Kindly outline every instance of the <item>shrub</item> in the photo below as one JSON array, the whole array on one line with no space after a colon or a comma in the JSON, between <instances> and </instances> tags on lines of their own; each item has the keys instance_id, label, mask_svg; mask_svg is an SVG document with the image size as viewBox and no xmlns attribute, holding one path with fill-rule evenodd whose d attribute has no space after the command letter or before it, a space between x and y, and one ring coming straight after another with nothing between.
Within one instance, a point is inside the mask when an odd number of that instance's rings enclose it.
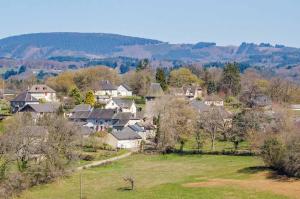
<instances>
[{"instance_id":1,"label":"shrub","mask_svg":"<svg viewBox=\"0 0 300 199\"><path fill-rule=\"evenodd\" d=\"M266 140L265 141L262 147L261 152L262 157L267 166L277 170L282 170L283 168L283 161L285 150L284 144L277 138L270 138Z\"/></svg>"},{"instance_id":2,"label":"shrub","mask_svg":"<svg viewBox=\"0 0 300 199\"><path fill-rule=\"evenodd\" d=\"M86 154L80 154L79 157L81 160L89 161L93 161L95 158L95 156L94 155Z\"/></svg>"},{"instance_id":3,"label":"shrub","mask_svg":"<svg viewBox=\"0 0 300 199\"><path fill-rule=\"evenodd\" d=\"M287 145L286 152L284 160L284 171L287 175L291 176L300 177L300 138L294 138L289 141L288 141Z\"/></svg>"}]
</instances>

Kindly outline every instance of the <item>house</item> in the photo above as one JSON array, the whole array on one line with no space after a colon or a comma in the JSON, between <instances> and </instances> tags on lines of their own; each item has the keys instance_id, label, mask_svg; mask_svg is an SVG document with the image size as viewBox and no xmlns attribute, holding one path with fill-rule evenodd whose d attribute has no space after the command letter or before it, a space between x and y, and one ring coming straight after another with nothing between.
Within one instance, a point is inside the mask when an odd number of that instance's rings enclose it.
<instances>
[{"instance_id":1,"label":"house","mask_svg":"<svg viewBox=\"0 0 300 199\"><path fill-rule=\"evenodd\" d=\"M87 126L88 126L96 130L97 131L101 131L106 130L110 128L112 128L113 124L116 122L113 118L117 111L116 109L103 109L97 108L92 110L87 119Z\"/></svg>"},{"instance_id":2,"label":"house","mask_svg":"<svg viewBox=\"0 0 300 199\"><path fill-rule=\"evenodd\" d=\"M197 100L191 100L191 101L190 103L192 107L200 113L207 112L209 111L210 105L208 105L201 101Z\"/></svg>"},{"instance_id":3,"label":"house","mask_svg":"<svg viewBox=\"0 0 300 199\"><path fill-rule=\"evenodd\" d=\"M135 104L134 100L129 99L115 98L111 98L108 103L105 105L105 109L117 109L119 113L120 112L127 112L131 113L136 114L137 110L136 104Z\"/></svg>"},{"instance_id":4,"label":"house","mask_svg":"<svg viewBox=\"0 0 300 199\"><path fill-rule=\"evenodd\" d=\"M27 104L20 109L19 112L30 112L34 115L32 116L37 116L37 117L41 116L45 114L49 114L56 113L58 111L59 105L58 103L46 103L42 104Z\"/></svg>"},{"instance_id":5,"label":"house","mask_svg":"<svg viewBox=\"0 0 300 199\"><path fill-rule=\"evenodd\" d=\"M120 131L113 131L110 133L108 133L105 140L106 140L105 142L115 148L132 149L136 149L140 147L142 141L142 137L129 127L126 127Z\"/></svg>"},{"instance_id":6,"label":"house","mask_svg":"<svg viewBox=\"0 0 300 199\"><path fill-rule=\"evenodd\" d=\"M31 95L28 91L25 91L16 96L15 98L10 101L10 104L12 108L12 112L14 113L18 111L23 107L28 104L39 104L39 100Z\"/></svg>"},{"instance_id":7,"label":"house","mask_svg":"<svg viewBox=\"0 0 300 199\"><path fill-rule=\"evenodd\" d=\"M145 100L151 101L158 97L160 97L164 94L163 90L160 85L159 83L151 83L147 94L145 98L147 99Z\"/></svg>"},{"instance_id":8,"label":"house","mask_svg":"<svg viewBox=\"0 0 300 199\"><path fill-rule=\"evenodd\" d=\"M137 125L145 130L146 134L146 138L149 139L151 139L155 137L156 133L156 127L152 124L149 122L139 122L135 124Z\"/></svg>"},{"instance_id":9,"label":"house","mask_svg":"<svg viewBox=\"0 0 300 199\"><path fill-rule=\"evenodd\" d=\"M190 103L193 108L198 111L199 114L201 114L205 112L207 112L215 105L208 105L205 103L198 100L192 100L191 103ZM221 115L222 119L223 117L225 121L231 121L232 115L232 113L228 111L222 106L215 106L218 110Z\"/></svg>"},{"instance_id":10,"label":"house","mask_svg":"<svg viewBox=\"0 0 300 199\"><path fill-rule=\"evenodd\" d=\"M183 87L183 92L185 97L187 97L187 98L192 100L193 99L202 98L203 96L203 92L201 87L195 86L185 86L187 87Z\"/></svg>"},{"instance_id":11,"label":"house","mask_svg":"<svg viewBox=\"0 0 300 199\"><path fill-rule=\"evenodd\" d=\"M241 101L245 103L248 107L253 108L270 108L272 105L272 100L267 96L263 94L258 93L252 93L248 91L247 91L243 93L243 94L240 98Z\"/></svg>"},{"instance_id":12,"label":"house","mask_svg":"<svg viewBox=\"0 0 300 199\"><path fill-rule=\"evenodd\" d=\"M56 91L53 90L53 89L46 85L42 84L36 84L38 85L33 85L28 91L29 94L33 97L39 100L45 100L47 102L56 102L58 101L56 97Z\"/></svg>"},{"instance_id":13,"label":"house","mask_svg":"<svg viewBox=\"0 0 300 199\"><path fill-rule=\"evenodd\" d=\"M118 112L118 113L114 115L113 120L114 118L115 122L113 125L113 129L120 130L129 125L133 125L139 122L141 122L141 119L135 117L135 114L128 112Z\"/></svg>"},{"instance_id":14,"label":"house","mask_svg":"<svg viewBox=\"0 0 300 199\"><path fill-rule=\"evenodd\" d=\"M148 139L147 138L147 134L145 130L140 126L137 124L132 124L134 125L129 125L127 126L136 133L144 140Z\"/></svg>"},{"instance_id":15,"label":"house","mask_svg":"<svg viewBox=\"0 0 300 199\"><path fill-rule=\"evenodd\" d=\"M87 122L87 120L89 116L92 111L92 107L88 104L79 104L81 105L77 105L72 109L70 114L69 115L69 119L74 122Z\"/></svg>"},{"instance_id":16,"label":"house","mask_svg":"<svg viewBox=\"0 0 300 199\"><path fill-rule=\"evenodd\" d=\"M92 109L91 105L87 104L78 104L80 105L76 105L71 111L71 113L80 112L89 111L93 110Z\"/></svg>"},{"instance_id":17,"label":"house","mask_svg":"<svg viewBox=\"0 0 300 199\"><path fill-rule=\"evenodd\" d=\"M132 90L129 86L125 84L120 84L122 85L118 86L117 91L118 96L127 97L132 96Z\"/></svg>"},{"instance_id":18,"label":"house","mask_svg":"<svg viewBox=\"0 0 300 199\"><path fill-rule=\"evenodd\" d=\"M293 104L289 107L293 110L296 111L300 111L300 104Z\"/></svg>"},{"instance_id":19,"label":"house","mask_svg":"<svg viewBox=\"0 0 300 199\"><path fill-rule=\"evenodd\" d=\"M95 93L96 98L103 96L116 97L118 96L118 92L117 87L112 84L111 83L110 81L106 80L101 80L99 84L99 91L98 89Z\"/></svg>"},{"instance_id":20,"label":"house","mask_svg":"<svg viewBox=\"0 0 300 199\"><path fill-rule=\"evenodd\" d=\"M210 105L219 106L224 106L224 102L222 98L221 99L218 95L212 94L211 95L207 95L204 99L204 103L207 105L212 106Z\"/></svg>"}]
</instances>

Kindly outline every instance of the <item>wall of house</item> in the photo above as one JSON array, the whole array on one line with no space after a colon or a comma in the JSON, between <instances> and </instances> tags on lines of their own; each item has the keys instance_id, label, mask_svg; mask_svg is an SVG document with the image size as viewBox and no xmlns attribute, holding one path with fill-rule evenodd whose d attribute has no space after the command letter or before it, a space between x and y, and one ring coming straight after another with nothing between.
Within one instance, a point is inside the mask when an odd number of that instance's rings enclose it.
<instances>
[{"instance_id":1,"label":"wall of house","mask_svg":"<svg viewBox=\"0 0 300 199\"><path fill-rule=\"evenodd\" d=\"M117 144L117 148L130 149L139 148L142 140L140 139L136 139L138 140L119 140Z\"/></svg>"},{"instance_id":2,"label":"wall of house","mask_svg":"<svg viewBox=\"0 0 300 199\"><path fill-rule=\"evenodd\" d=\"M98 131L107 129L112 127L112 120L108 120L96 119L88 119L87 121L89 126L93 128L93 129Z\"/></svg>"},{"instance_id":3,"label":"wall of house","mask_svg":"<svg viewBox=\"0 0 300 199\"><path fill-rule=\"evenodd\" d=\"M109 133L105 136L104 141L105 143L113 147L113 148L117 148L118 144L118 140L111 134Z\"/></svg>"},{"instance_id":4,"label":"wall of house","mask_svg":"<svg viewBox=\"0 0 300 199\"><path fill-rule=\"evenodd\" d=\"M128 91L124 86L120 85L117 90L118 94L118 96L132 96L132 91Z\"/></svg>"},{"instance_id":5,"label":"wall of house","mask_svg":"<svg viewBox=\"0 0 300 199\"><path fill-rule=\"evenodd\" d=\"M56 93L30 93L32 97L33 97L39 100L42 99L44 99L48 102L57 102Z\"/></svg>"},{"instance_id":6,"label":"wall of house","mask_svg":"<svg viewBox=\"0 0 300 199\"><path fill-rule=\"evenodd\" d=\"M98 96L106 96L117 97L118 95L118 91L116 90L99 90L95 92L95 95Z\"/></svg>"},{"instance_id":7,"label":"wall of house","mask_svg":"<svg viewBox=\"0 0 300 199\"><path fill-rule=\"evenodd\" d=\"M216 106L224 106L224 102L222 101L205 101L204 103L209 106L213 105Z\"/></svg>"},{"instance_id":8,"label":"wall of house","mask_svg":"<svg viewBox=\"0 0 300 199\"><path fill-rule=\"evenodd\" d=\"M113 147L113 148L117 148L130 149L139 148L141 143L142 139L130 140L117 140L112 134L108 133L105 138L105 143Z\"/></svg>"},{"instance_id":9,"label":"wall of house","mask_svg":"<svg viewBox=\"0 0 300 199\"><path fill-rule=\"evenodd\" d=\"M106 104L105 108L108 109L115 109L120 107L112 100L111 100Z\"/></svg>"}]
</instances>

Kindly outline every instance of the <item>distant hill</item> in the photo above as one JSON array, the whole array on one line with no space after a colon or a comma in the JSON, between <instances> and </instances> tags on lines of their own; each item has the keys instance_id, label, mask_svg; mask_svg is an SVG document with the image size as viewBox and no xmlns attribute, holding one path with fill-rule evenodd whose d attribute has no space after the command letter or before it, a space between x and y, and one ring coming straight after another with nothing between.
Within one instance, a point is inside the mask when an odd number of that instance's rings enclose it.
<instances>
[{"instance_id":1,"label":"distant hill","mask_svg":"<svg viewBox=\"0 0 300 199\"><path fill-rule=\"evenodd\" d=\"M243 64L243 67L254 67L268 72L269 75L273 75L284 74L289 78L300 82L300 49L291 47L287 47L279 44L273 45L266 43L257 44L245 42L238 46L219 46L213 42L199 42L195 44L172 44L156 40L112 34L96 33L36 33L9 37L0 40L0 66L15 66L21 63L29 68L36 67L60 70L64 70L70 68L74 68L93 65L99 63L104 64L116 68L121 67L123 72L135 67L136 59L144 58L148 58L158 65L163 62L169 66L184 64L198 63L205 66L216 65L221 66L225 63L235 61Z\"/></svg>"},{"instance_id":2,"label":"distant hill","mask_svg":"<svg viewBox=\"0 0 300 199\"><path fill-rule=\"evenodd\" d=\"M120 47L123 46L146 45L152 45L161 43L160 41L148 39L118 35L114 34L94 33L36 33L34 34L29 34L9 37L0 40L0 56L3 57L18 58L22 59L47 58L54 55L82 55L86 56L90 55L99 56L109 55L115 52L121 51Z\"/></svg>"}]
</instances>

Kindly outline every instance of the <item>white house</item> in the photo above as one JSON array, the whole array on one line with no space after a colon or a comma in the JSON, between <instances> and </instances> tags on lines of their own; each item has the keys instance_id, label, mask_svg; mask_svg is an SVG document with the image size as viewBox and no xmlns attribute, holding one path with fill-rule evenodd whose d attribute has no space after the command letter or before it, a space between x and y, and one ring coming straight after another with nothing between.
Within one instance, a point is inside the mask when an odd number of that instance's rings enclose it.
<instances>
[{"instance_id":1,"label":"white house","mask_svg":"<svg viewBox=\"0 0 300 199\"><path fill-rule=\"evenodd\" d=\"M124 84L120 84L122 85L118 86L117 91L118 96L127 97L132 96L132 89L128 86Z\"/></svg>"},{"instance_id":2,"label":"white house","mask_svg":"<svg viewBox=\"0 0 300 199\"><path fill-rule=\"evenodd\" d=\"M224 106L224 103L223 98L222 100L219 96L212 94L213 95L209 95L205 97L204 102L206 105L211 106L211 105L218 106Z\"/></svg>"},{"instance_id":3,"label":"white house","mask_svg":"<svg viewBox=\"0 0 300 199\"><path fill-rule=\"evenodd\" d=\"M139 148L142 141L142 137L129 127L126 127L120 131L112 131L112 132L107 134L105 141L108 144L115 148L131 149L135 149Z\"/></svg>"},{"instance_id":4,"label":"white house","mask_svg":"<svg viewBox=\"0 0 300 199\"><path fill-rule=\"evenodd\" d=\"M53 90L53 89L46 85L42 84L36 84L38 85L34 85L29 89L28 93L33 97L39 100L45 100L47 102L56 102L58 101L56 95L56 91Z\"/></svg>"},{"instance_id":5,"label":"white house","mask_svg":"<svg viewBox=\"0 0 300 199\"><path fill-rule=\"evenodd\" d=\"M97 99L98 96L98 98L103 96L116 97L118 96L118 92L117 87L113 86L115 85L112 85L110 81L106 80L102 80L100 81L99 90L95 91L95 95Z\"/></svg>"},{"instance_id":6,"label":"white house","mask_svg":"<svg viewBox=\"0 0 300 199\"><path fill-rule=\"evenodd\" d=\"M293 104L289 107L293 110L296 111L300 111L300 104Z\"/></svg>"},{"instance_id":7,"label":"white house","mask_svg":"<svg viewBox=\"0 0 300 199\"><path fill-rule=\"evenodd\" d=\"M109 100L105 107L105 109L116 109L121 112L127 112L131 113L136 114L137 110L136 104L135 104L134 100L118 98L113 98Z\"/></svg>"},{"instance_id":8,"label":"white house","mask_svg":"<svg viewBox=\"0 0 300 199\"><path fill-rule=\"evenodd\" d=\"M185 96L190 99L202 98L203 96L203 92L201 87L193 86L189 86L187 87L183 87L183 91Z\"/></svg>"}]
</instances>

